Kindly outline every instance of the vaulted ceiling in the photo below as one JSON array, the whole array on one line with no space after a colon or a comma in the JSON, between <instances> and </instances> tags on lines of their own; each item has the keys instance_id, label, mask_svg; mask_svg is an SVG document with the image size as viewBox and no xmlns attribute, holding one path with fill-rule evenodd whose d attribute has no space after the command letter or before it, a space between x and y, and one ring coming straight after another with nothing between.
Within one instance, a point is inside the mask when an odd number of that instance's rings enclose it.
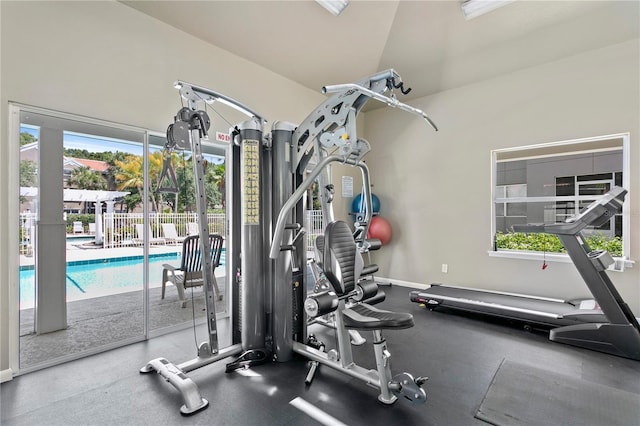
<instances>
[{"instance_id":1,"label":"vaulted ceiling","mask_svg":"<svg viewBox=\"0 0 640 426\"><path fill-rule=\"evenodd\" d=\"M640 37L640 1L534 1L518 0L492 12L470 20L464 20L459 1L353 1L340 16L333 16L313 1L266 1L121 1L127 5L172 26L317 91L325 85L351 82L384 69L394 68L413 91L403 101L476 82L598 48Z\"/></svg>"}]
</instances>

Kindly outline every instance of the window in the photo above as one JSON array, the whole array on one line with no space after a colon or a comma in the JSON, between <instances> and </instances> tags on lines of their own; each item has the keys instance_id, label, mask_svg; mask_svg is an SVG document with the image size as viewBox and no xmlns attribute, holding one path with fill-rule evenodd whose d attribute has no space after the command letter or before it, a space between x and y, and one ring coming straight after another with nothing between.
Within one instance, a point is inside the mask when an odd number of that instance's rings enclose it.
<instances>
[{"instance_id":1,"label":"window","mask_svg":"<svg viewBox=\"0 0 640 426\"><path fill-rule=\"evenodd\" d=\"M557 223L566 221L615 186L628 187L628 156L629 134L620 134L607 136L493 151L493 189L492 193L493 219L492 230L493 252L505 254L512 253L563 252L563 246L551 236L542 234L523 236L512 231L513 224L538 223ZM615 257L628 258L629 244L624 238L628 233L628 215L623 212L596 229L587 229L584 233L591 243L592 248L601 248L607 250Z\"/></svg>"}]
</instances>

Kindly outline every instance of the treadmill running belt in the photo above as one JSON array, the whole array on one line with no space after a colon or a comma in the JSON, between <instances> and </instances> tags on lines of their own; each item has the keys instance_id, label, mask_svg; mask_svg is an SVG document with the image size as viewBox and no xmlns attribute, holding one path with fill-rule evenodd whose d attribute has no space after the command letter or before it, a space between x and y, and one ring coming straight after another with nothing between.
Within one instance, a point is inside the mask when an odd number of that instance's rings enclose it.
<instances>
[{"instance_id":1,"label":"treadmill running belt","mask_svg":"<svg viewBox=\"0 0 640 426\"><path fill-rule=\"evenodd\" d=\"M590 315L586 317L582 316L578 319L564 316L568 314L575 314L580 311L578 307L567 302L539 299L516 295L486 292L477 290L439 285L434 285L428 289L415 292L414 301L428 304L429 300L438 302L441 306L473 312L513 319L526 321L549 326L558 326L569 325L584 322L601 322L606 320L603 315Z\"/></svg>"}]
</instances>

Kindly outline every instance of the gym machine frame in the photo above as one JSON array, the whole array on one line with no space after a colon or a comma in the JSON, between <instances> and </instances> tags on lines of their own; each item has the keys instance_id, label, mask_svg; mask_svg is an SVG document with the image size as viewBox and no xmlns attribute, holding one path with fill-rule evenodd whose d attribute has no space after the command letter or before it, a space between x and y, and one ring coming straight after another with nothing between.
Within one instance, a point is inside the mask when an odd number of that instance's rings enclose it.
<instances>
[{"instance_id":1,"label":"gym machine frame","mask_svg":"<svg viewBox=\"0 0 640 426\"><path fill-rule=\"evenodd\" d=\"M304 205L303 195L318 177L324 225L334 220L331 202L331 187L327 167L333 163L346 164L360 169L363 182L363 199L365 203L365 217L355 225L357 234L362 237L356 242L364 249L367 231L372 215L372 205L368 166L361 160L371 150L367 140L357 138L355 121L358 113L369 99L375 99L386 104L420 116L436 131L436 127L426 114L420 110L399 102L393 94L393 89L398 88L406 94L401 78L394 70L387 70L352 84L325 86L322 92L335 94L318 107L281 143L290 144L294 151L289 173L294 173L295 190L285 202L274 198L274 211L280 210L275 226L269 256L277 261L275 282L293 282L294 294L299 286L298 277L291 277L297 266L306 264L305 250L300 239L293 235L290 241L282 244L285 229L297 229L295 222L300 223ZM380 330L374 330L374 350L376 361L376 370L366 369L354 363L348 331L339 313L335 317L339 353L325 352L306 343L306 320L300 309L303 303L301 297L294 298L298 311L294 311L292 298L286 292L282 300L274 299L274 306L278 306L285 312L284 319L291 313L294 319L293 342L290 338L291 333L284 334L280 345L276 344L278 336L274 335L275 355L281 360L287 360L293 352L312 360L312 365L305 382L310 383L317 365L325 365L377 388L380 392L378 399L387 405L397 401L397 394L413 402L424 402L427 396L421 386L426 379L419 377L415 379L408 372L391 377L390 354ZM338 313L345 308L346 296L336 302ZM274 175L287 169L274 166ZM301 178L310 165L314 165L305 178ZM391 96L382 95L388 90L392 91ZM274 150L278 140L273 136ZM279 254L283 251L288 254L285 258Z\"/></svg>"},{"instance_id":2,"label":"gym machine frame","mask_svg":"<svg viewBox=\"0 0 640 426\"><path fill-rule=\"evenodd\" d=\"M197 358L176 365L163 358L152 359L141 369L141 373L156 371L181 392L184 403L179 411L185 416L208 407L208 401L202 397L196 384L186 374L191 371L231 356L240 356L227 366L227 371L262 363L271 358L279 362L289 361L295 353L359 379L379 389L381 401L390 405L401 395L414 402L424 402L427 396L421 386L424 380L405 373L392 378L389 363L390 354L379 330L374 331L377 370L367 370L354 364L348 336L340 318L337 323L340 357L333 359L323 352L306 344L306 320L304 311L306 251L303 235L304 206L303 195L317 177L320 181L324 226L334 220L329 194L330 182L328 165L337 162L361 169L368 216L355 225L363 239L357 243L363 247L372 209L368 169L362 159L370 149L368 142L356 136L355 118L367 101L373 98L390 106L418 115L437 131L432 121L420 110L399 102L393 93L395 88L406 94L401 78L394 70L387 70L352 84L323 87L323 92L334 94L314 110L300 126L285 122L274 122L270 134L263 136L264 118L237 101L208 89L179 81L175 85L189 105L180 110L168 130L167 150L192 148L194 159L194 170L202 250L208 234L206 226L206 200L200 140L206 137L210 122L206 112L197 109L198 102L221 102L238 110L251 118L233 129L231 173L236 196L226 204L230 210L230 237L227 243L227 272L236 273L236 284L232 289L232 345L219 350L213 287L213 275L209 264L205 264L204 287L209 341L200 344ZM283 245L285 231L293 233ZM279 212L276 221L273 212Z\"/></svg>"},{"instance_id":3,"label":"gym machine frame","mask_svg":"<svg viewBox=\"0 0 640 426\"><path fill-rule=\"evenodd\" d=\"M206 193L204 186L204 168L201 144L202 138L206 137L211 122L205 111L198 110L198 102L213 103L217 101L225 104L249 116L256 127L261 128L265 121L261 116L234 99L210 90L177 80L174 85L180 92L181 97L187 101L188 106L179 110L172 125L167 129L167 142L165 148L169 153L175 149L191 149L193 157L193 168L195 180L197 214L198 218L200 249L202 253L207 253L208 230ZM196 358L176 365L161 357L149 361L139 372L144 373L155 371L162 376L181 393L184 403L180 409L182 415L191 415L207 407L209 402L202 397L196 384L185 374L192 371L226 358L240 354L247 347L239 341L238 333L232 334L232 346L220 349L218 345L218 334L216 320L215 297L213 285L214 279L210 256L203 256L203 284L207 322L208 340L199 345ZM227 248L231 248L231 255L226 258L231 264L227 271L239 270L239 256L235 254L234 246L240 234L237 224L239 207L237 203L232 203L230 223L230 241L227 241ZM236 163L239 154L238 147L233 147L231 166L231 173L234 183L239 180ZM246 265L243 258L243 267L255 274L251 265ZM168 173L170 177L175 175L169 166ZM170 160L170 154L164 157ZM232 298L237 301L237 294ZM249 315L251 310L245 310Z\"/></svg>"}]
</instances>

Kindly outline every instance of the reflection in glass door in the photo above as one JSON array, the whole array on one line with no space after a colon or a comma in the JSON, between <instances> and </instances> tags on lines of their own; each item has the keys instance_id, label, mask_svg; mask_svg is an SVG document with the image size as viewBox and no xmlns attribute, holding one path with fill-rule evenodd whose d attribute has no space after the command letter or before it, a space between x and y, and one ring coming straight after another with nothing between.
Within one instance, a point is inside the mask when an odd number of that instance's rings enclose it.
<instances>
[{"instance_id":1,"label":"reflection in glass door","mask_svg":"<svg viewBox=\"0 0 640 426\"><path fill-rule=\"evenodd\" d=\"M149 182L149 226L145 228L149 236L149 330L152 335L205 323L206 319L204 292L200 279L184 280L180 269L183 256L183 241L189 236L199 234L192 152L175 150L170 153L165 150L166 137L150 135L148 156ZM205 182L207 201L207 224L209 233L220 234L227 240L226 217L226 146L204 142L201 147L206 161ZM227 314L229 304L225 246L219 264L214 271L220 293L216 299L216 312L220 317Z\"/></svg>"},{"instance_id":2,"label":"reflection in glass door","mask_svg":"<svg viewBox=\"0 0 640 426\"><path fill-rule=\"evenodd\" d=\"M138 215L142 186L136 187L133 182L142 182L142 176L127 175L126 186L122 178L127 156L143 154L144 132L77 120L44 111L23 109L20 114L21 127L20 182L20 285L19 289L20 347L20 371L26 371L65 361L144 338L143 259L142 241L134 235L133 219L123 222L113 222L113 216L124 214Z\"/></svg>"}]
</instances>

